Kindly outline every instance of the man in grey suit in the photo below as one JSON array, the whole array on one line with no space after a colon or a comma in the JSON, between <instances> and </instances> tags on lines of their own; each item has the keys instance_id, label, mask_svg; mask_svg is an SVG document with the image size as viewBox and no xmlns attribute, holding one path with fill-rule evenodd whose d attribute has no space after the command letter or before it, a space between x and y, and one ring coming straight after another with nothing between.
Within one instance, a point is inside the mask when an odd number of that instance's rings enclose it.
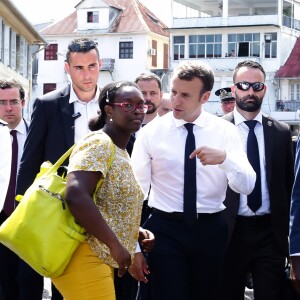
<instances>
[{"instance_id":1,"label":"man in grey suit","mask_svg":"<svg viewBox=\"0 0 300 300\"><path fill-rule=\"evenodd\" d=\"M72 83L61 90L56 90L36 99L29 129L28 136L26 140L25 145L17 180L17 194L23 195L27 189L33 182L35 177L39 171L41 164L45 161L49 161L54 164L59 157L67 151L72 145L89 132L88 125L88 120L97 114L99 90L97 87L97 83L101 66L101 61L96 41L86 38L79 38L70 42L66 55L65 70L70 76ZM21 279L24 279L24 289L30 291L33 285L40 287L41 294L39 298L32 296L25 299L30 300L40 300L43 292L43 277L37 274L31 278L36 277L28 282L29 278L27 270L25 270ZM54 288L52 294L52 299L63 299Z\"/></svg>"},{"instance_id":2,"label":"man in grey suit","mask_svg":"<svg viewBox=\"0 0 300 300\"><path fill-rule=\"evenodd\" d=\"M288 254L288 235L290 199L293 182L293 157L291 133L289 126L282 122L277 121L261 112L261 104L266 93L265 76L265 71L259 63L252 61L243 61L238 64L234 71L232 91L236 99L236 106L233 112L223 116L228 120L235 123L250 162L252 160L249 155L255 152L254 147L250 152L246 145L250 145L249 136L256 137L258 153L256 186L252 194L258 189L257 193L252 200L250 195L239 195L238 204L235 208L231 205L236 203L228 201L226 212L232 216L231 221L233 230L225 258L223 285L223 298L227 300L243 300L247 273L251 272L253 278L254 296L255 300L279 300L283 297L285 260Z\"/></svg>"}]
</instances>

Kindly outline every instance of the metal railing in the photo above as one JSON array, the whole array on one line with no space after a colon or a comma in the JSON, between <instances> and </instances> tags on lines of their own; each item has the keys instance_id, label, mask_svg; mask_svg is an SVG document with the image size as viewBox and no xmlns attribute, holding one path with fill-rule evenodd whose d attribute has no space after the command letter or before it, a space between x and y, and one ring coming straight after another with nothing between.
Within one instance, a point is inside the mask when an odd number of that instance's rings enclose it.
<instances>
[{"instance_id":1,"label":"metal railing","mask_svg":"<svg viewBox=\"0 0 300 300\"><path fill-rule=\"evenodd\" d=\"M294 112L298 110L300 110L300 101L295 100L291 100L281 101L277 100L279 101L276 101L276 110L279 111L290 111Z\"/></svg>"}]
</instances>

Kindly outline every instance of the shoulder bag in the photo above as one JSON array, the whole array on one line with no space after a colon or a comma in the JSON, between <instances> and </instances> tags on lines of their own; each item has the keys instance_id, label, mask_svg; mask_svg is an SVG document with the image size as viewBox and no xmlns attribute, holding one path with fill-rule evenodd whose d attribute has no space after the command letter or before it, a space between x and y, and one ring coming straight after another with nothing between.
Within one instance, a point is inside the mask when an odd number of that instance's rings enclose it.
<instances>
[{"instance_id":1,"label":"shoulder bag","mask_svg":"<svg viewBox=\"0 0 300 300\"><path fill-rule=\"evenodd\" d=\"M65 199L66 181L66 167L61 166L64 161L69 157L75 145L74 145L53 165L49 162L42 163L40 172L33 183L27 190L23 196L17 196L16 199L21 201L9 218L0 226L0 242L14 252L37 272L42 276L55 278L63 273L77 247L86 239L86 231L82 226L77 223L69 209ZM114 158L115 146L111 141L111 153L108 171ZM103 180L102 178L97 184L96 191L100 186ZM64 168L64 172L59 172Z\"/></svg>"}]
</instances>

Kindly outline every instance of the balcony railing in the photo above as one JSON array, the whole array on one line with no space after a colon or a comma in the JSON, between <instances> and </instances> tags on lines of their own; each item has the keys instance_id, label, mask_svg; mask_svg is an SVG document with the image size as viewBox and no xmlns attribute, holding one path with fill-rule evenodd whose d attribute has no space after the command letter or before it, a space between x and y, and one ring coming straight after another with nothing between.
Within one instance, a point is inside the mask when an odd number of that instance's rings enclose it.
<instances>
[{"instance_id":1,"label":"balcony railing","mask_svg":"<svg viewBox=\"0 0 300 300\"><path fill-rule=\"evenodd\" d=\"M284 101L276 101L276 107L277 111L289 111L294 112L298 110L300 110L300 101L292 100L288 100Z\"/></svg>"},{"instance_id":2,"label":"balcony railing","mask_svg":"<svg viewBox=\"0 0 300 300\"><path fill-rule=\"evenodd\" d=\"M230 16L226 18L221 17L204 17L182 18L174 18L172 26L174 28L190 28L217 27L244 26L267 25L282 25L286 27L292 28L296 30L300 30L300 21L284 15L282 17L282 22L279 18L279 15L247 15L245 16Z\"/></svg>"}]
</instances>

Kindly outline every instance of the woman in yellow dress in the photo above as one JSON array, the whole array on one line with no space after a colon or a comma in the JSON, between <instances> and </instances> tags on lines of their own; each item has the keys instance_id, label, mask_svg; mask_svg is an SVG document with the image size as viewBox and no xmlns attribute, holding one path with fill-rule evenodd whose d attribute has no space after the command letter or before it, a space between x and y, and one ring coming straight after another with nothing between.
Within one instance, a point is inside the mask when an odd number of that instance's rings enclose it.
<instances>
[{"instance_id":1,"label":"woman in yellow dress","mask_svg":"<svg viewBox=\"0 0 300 300\"><path fill-rule=\"evenodd\" d=\"M72 213L77 221L87 230L87 240L78 247L64 273L60 276L51 280L67 300L81 300L100 299L111 300L115 299L115 294L113 278L113 268L119 268L118 275L123 276L130 266L130 273L137 280L147 282L146 276L149 272L145 258L141 252L136 251L138 238L147 251L152 246L154 238L151 232L139 228L142 206L144 195L137 179L132 169L130 158L126 150L126 146L131 134L139 130L148 107L144 102L143 95L135 84L130 82L117 82L106 85L102 90L99 99L100 114L96 118L90 121L89 126L92 131L75 146L70 158L66 195L66 200ZM99 180L104 177L101 187L95 192L95 202L92 198ZM112 156L112 148L115 151L110 169L109 163Z\"/></svg>"}]
</instances>

